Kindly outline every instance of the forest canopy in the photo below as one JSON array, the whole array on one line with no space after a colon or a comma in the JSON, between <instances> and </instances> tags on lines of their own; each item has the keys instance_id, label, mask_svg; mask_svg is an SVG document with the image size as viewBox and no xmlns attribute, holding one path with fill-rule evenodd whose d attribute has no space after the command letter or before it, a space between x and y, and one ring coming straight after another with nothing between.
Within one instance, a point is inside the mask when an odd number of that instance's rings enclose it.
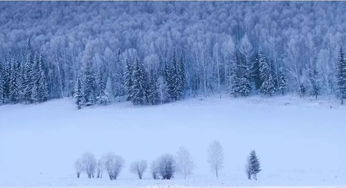
<instances>
[{"instance_id":1,"label":"forest canopy","mask_svg":"<svg viewBox=\"0 0 346 188\"><path fill-rule=\"evenodd\" d=\"M1 103L29 103L42 102L50 99L75 96L78 107L96 104L105 104L116 101L130 100L135 104L157 104L179 100L185 97L218 93L228 93L234 96L265 95L269 96L290 93L306 96L330 95L346 98L346 70L346 66L342 48L346 41L346 2L341 2L0 2L0 95Z\"/></svg>"}]
</instances>

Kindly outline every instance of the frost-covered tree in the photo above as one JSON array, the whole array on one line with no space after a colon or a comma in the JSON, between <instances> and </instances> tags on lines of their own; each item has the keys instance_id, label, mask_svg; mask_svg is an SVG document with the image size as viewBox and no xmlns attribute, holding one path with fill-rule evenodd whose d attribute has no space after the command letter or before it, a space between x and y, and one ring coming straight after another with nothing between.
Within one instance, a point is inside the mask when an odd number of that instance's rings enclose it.
<instances>
[{"instance_id":1,"label":"frost-covered tree","mask_svg":"<svg viewBox=\"0 0 346 188\"><path fill-rule=\"evenodd\" d=\"M157 160L156 160L152 162L150 167L151 173L153 179L159 179L159 164Z\"/></svg>"},{"instance_id":2,"label":"frost-covered tree","mask_svg":"<svg viewBox=\"0 0 346 188\"><path fill-rule=\"evenodd\" d=\"M44 64L43 62L43 58L41 54L38 54L36 60L35 65L36 79L35 83L36 87L35 86L36 90L33 97L38 102L43 102L47 101L49 96L48 91L48 86L47 81Z\"/></svg>"},{"instance_id":3,"label":"frost-covered tree","mask_svg":"<svg viewBox=\"0 0 346 188\"><path fill-rule=\"evenodd\" d=\"M237 54L236 52L236 63L234 67L233 66L232 76L231 81L232 79L231 88L231 92L235 97L242 96L247 96L250 94L251 90L250 75L250 71L246 62L245 56L238 52Z\"/></svg>"},{"instance_id":4,"label":"frost-covered tree","mask_svg":"<svg viewBox=\"0 0 346 188\"><path fill-rule=\"evenodd\" d=\"M112 153L110 153L104 156L105 160L105 168L107 172L110 179L111 180L116 180L123 167L124 163L124 160L119 156Z\"/></svg>"},{"instance_id":5,"label":"frost-covered tree","mask_svg":"<svg viewBox=\"0 0 346 188\"><path fill-rule=\"evenodd\" d=\"M96 169L96 160L95 156L91 153L85 153L81 156L80 161L82 165L82 168L85 172L87 174L88 178L94 178L95 171Z\"/></svg>"},{"instance_id":6,"label":"frost-covered tree","mask_svg":"<svg viewBox=\"0 0 346 188\"><path fill-rule=\"evenodd\" d=\"M76 106L77 104L77 109L81 109L84 104L85 104L84 101L85 98L83 92L82 83L80 79L78 79L77 82L75 89L74 95Z\"/></svg>"},{"instance_id":7,"label":"frost-covered tree","mask_svg":"<svg viewBox=\"0 0 346 188\"><path fill-rule=\"evenodd\" d=\"M184 147L180 147L176 155L177 161L177 168L179 172L183 175L185 179L190 175L191 175L194 167L194 164L190 156L190 155L189 151L185 148Z\"/></svg>"},{"instance_id":8,"label":"frost-covered tree","mask_svg":"<svg viewBox=\"0 0 346 188\"><path fill-rule=\"evenodd\" d=\"M158 163L159 173L162 179L168 179L168 180L173 178L175 173L176 173L176 162L173 156L174 155L168 154L164 154L166 155L162 155L158 160Z\"/></svg>"},{"instance_id":9,"label":"frost-covered tree","mask_svg":"<svg viewBox=\"0 0 346 188\"><path fill-rule=\"evenodd\" d=\"M319 94L320 96L321 91L320 89L321 85L320 81L321 79L318 71L315 64L314 64L310 67L309 72L309 79L311 90L311 95L315 96L315 98L316 100Z\"/></svg>"},{"instance_id":10,"label":"frost-covered tree","mask_svg":"<svg viewBox=\"0 0 346 188\"><path fill-rule=\"evenodd\" d=\"M96 3L90 2L81 4L75 3L7 2L0 4L0 16L5 24L0 24L0 30L7 35L0 35L1 93L0 100L4 103L32 103L72 96L80 76L86 105L103 104L128 100L134 95L131 90L133 70L137 59L142 63L148 78L147 101L144 105L171 102L184 98L199 95L207 96L213 94L228 91L235 96L243 96L259 94L262 84L259 78L259 68L256 53L260 48L273 73L268 76L262 90L271 95L273 82L277 92L282 94L315 95L336 95L343 99L341 70L338 55L337 46L344 44L346 28L342 14L346 11L346 7L343 2L277 2L273 3L259 2L217 3L176 2L173 9L171 3L126 2L121 4L105 2ZM20 22L8 22L11 14L26 18ZM42 56L43 73L38 69L37 59ZM311 69L311 64L316 64L317 82ZM107 24L113 22L122 26L109 28ZM90 70L86 71L87 62L91 62ZM18 30L22 25L26 25L25 30ZM108 89L105 89L106 82L110 83ZM98 14L102 9L103 15ZM189 11L193 7L195 11Z\"/></svg>"},{"instance_id":11,"label":"frost-covered tree","mask_svg":"<svg viewBox=\"0 0 346 188\"><path fill-rule=\"evenodd\" d=\"M105 164L106 160L104 156L100 158L97 163L96 172L97 175L96 176L97 178L101 178L103 177L103 173L105 170Z\"/></svg>"},{"instance_id":12,"label":"frost-covered tree","mask_svg":"<svg viewBox=\"0 0 346 188\"><path fill-rule=\"evenodd\" d=\"M246 171L248 178L249 179L254 178L252 179L257 180L257 174L261 171L259 159L258 159L255 151L251 151L249 156L248 158L248 162Z\"/></svg>"},{"instance_id":13,"label":"frost-covered tree","mask_svg":"<svg viewBox=\"0 0 346 188\"><path fill-rule=\"evenodd\" d=\"M130 98L133 104L137 105L141 105L146 104L148 103L149 85L148 81L148 77L147 73L144 68L143 64L137 59L133 69L132 75L132 79L131 94Z\"/></svg>"},{"instance_id":14,"label":"frost-covered tree","mask_svg":"<svg viewBox=\"0 0 346 188\"><path fill-rule=\"evenodd\" d=\"M145 171L147 168L147 162L143 160L141 161L137 161L132 163L130 169L131 172L137 175L139 179L142 179L143 177L143 175Z\"/></svg>"},{"instance_id":15,"label":"frost-covered tree","mask_svg":"<svg viewBox=\"0 0 346 188\"><path fill-rule=\"evenodd\" d=\"M285 77L283 72L281 71L279 71L277 77L277 91L281 93L283 96L285 93L287 88L287 84L286 77Z\"/></svg>"},{"instance_id":16,"label":"frost-covered tree","mask_svg":"<svg viewBox=\"0 0 346 188\"><path fill-rule=\"evenodd\" d=\"M273 73L272 66L270 63L263 54L259 50L258 55L259 70L260 82L261 82L260 89L261 93L265 94L266 95L272 96L275 92L276 91L274 74Z\"/></svg>"},{"instance_id":17,"label":"frost-covered tree","mask_svg":"<svg viewBox=\"0 0 346 188\"><path fill-rule=\"evenodd\" d=\"M76 176L78 178L80 178L81 173L84 171L84 167L82 162L81 159L77 159L75 162L75 166Z\"/></svg>"},{"instance_id":18,"label":"frost-covered tree","mask_svg":"<svg viewBox=\"0 0 346 188\"><path fill-rule=\"evenodd\" d=\"M341 100L341 104L345 103L343 102L346 97L346 61L344 55L343 48L340 48L339 56L337 66L337 73L338 71L337 78L337 82L339 94L339 96Z\"/></svg>"},{"instance_id":19,"label":"frost-covered tree","mask_svg":"<svg viewBox=\"0 0 346 188\"><path fill-rule=\"evenodd\" d=\"M213 141L209 147L208 152L208 162L210 166L211 169L217 178L219 177L220 170L223 168L223 159L224 161L223 153L223 149L221 145L218 141Z\"/></svg>"}]
</instances>

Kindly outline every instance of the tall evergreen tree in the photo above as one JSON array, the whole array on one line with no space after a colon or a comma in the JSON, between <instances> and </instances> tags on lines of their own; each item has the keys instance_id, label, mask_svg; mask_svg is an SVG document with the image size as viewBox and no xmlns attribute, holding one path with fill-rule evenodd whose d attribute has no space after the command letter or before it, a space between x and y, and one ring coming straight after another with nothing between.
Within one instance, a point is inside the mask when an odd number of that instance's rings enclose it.
<instances>
[{"instance_id":1,"label":"tall evergreen tree","mask_svg":"<svg viewBox=\"0 0 346 188\"><path fill-rule=\"evenodd\" d=\"M124 75L125 85L127 95L127 99L125 100L130 101L131 101L131 97L133 96L133 89L132 91L133 83L133 77L132 79L133 71L133 67L128 60L127 58L125 61L125 71Z\"/></svg>"},{"instance_id":2,"label":"tall evergreen tree","mask_svg":"<svg viewBox=\"0 0 346 188\"><path fill-rule=\"evenodd\" d=\"M77 85L76 83L74 94L75 102L77 106L77 109L81 109L84 104L85 104L84 101L85 98L83 92L82 83L80 78L77 79Z\"/></svg>"},{"instance_id":3,"label":"tall evergreen tree","mask_svg":"<svg viewBox=\"0 0 346 188\"><path fill-rule=\"evenodd\" d=\"M340 51L337 66L337 82L339 94L339 96L341 100L341 104L343 104L346 97L346 61L344 55L343 49L341 46Z\"/></svg>"},{"instance_id":4,"label":"tall evergreen tree","mask_svg":"<svg viewBox=\"0 0 346 188\"><path fill-rule=\"evenodd\" d=\"M132 84L131 91L132 89L132 94L130 97L131 100L133 104L138 105L148 104L148 76L146 72L142 63L137 59L133 70L132 79Z\"/></svg>"},{"instance_id":5,"label":"tall evergreen tree","mask_svg":"<svg viewBox=\"0 0 346 188\"><path fill-rule=\"evenodd\" d=\"M92 66L92 62L90 61L86 61L84 76L83 91L85 99L85 104L88 106L96 104L97 90L97 85L95 75L95 73Z\"/></svg>"},{"instance_id":6,"label":"tall evergreen tree","mask_svg":"<svg viewBox=\"0 0 346 188\"><path fill-rule=\"evenodd\" d=\"M160 102L159 85L158 80L153 70L152 72L151 70L149 78L148 93L148 100L149 104L155 105L156 104L160 103Z\"/></svg>"},{"instance_id":7,"label":"tall evergreen tree","mask_svg":"<svg viewBox=\"0 0 346 188\"><path fill-rule=\"evenodd\" d=\"M276 86L278 91L281 92L282 95L284 95L286 91L287 86L287 82L285 76L282 71L279 71L277 76L277 80L276 85L278 86Z\"/></svg>"},{"instance_id":8,"label":"tall evergreen tree","mask_svg":"<svg viewBox=\"0 0 346 188\"><path fill-rule=\"evenodd\" d=\"M48 97L48 89L46 76L45 69L43 64L42 55L40 54L38 54L36 58L36 60L35 64L36 64L35 68L34 72L35 70L35 85L36 91L33 91L34 99L38 102L43 102L47 101Z\"/></svg>"},{"instance_id":9,"label":"tall evergreen tree","mask_svg":"<svg viewBox=\"0 0 346 188\"><path fill-rule=\"evenodd\" d=\"M271 96L272 95L275 93L275 82L273 74L272 66L265 56L259 51L258 55L259 69L261 84L260 89L261 93Z\"/></svg>"},{"instance_id":10,"label":"tall evergreen tree","mask_svg":"<svg viewBox=\"0 0 346 188\"><path fill-rule=\"evenodd\" d=\"M253 65L252 63L251 72L251 77L255 87L254 89L259 90L262 84L262 81L260 73L260 62L261 58L260 55L260 51L258 51L255 56L255 59Z\"/></svg>"},{"instance_id":11,"label":"tall evergreen tree","mask_svg":"<svg viewBox=\"0 0 346 188\"><path fill-rule=\"evenodd\" d=\"M182 98L183 98L185 91L186 83L185 68L184 61L183 57L181 57L179 62L177 62L175 63L176 75L177 73L176 78L175 84L176 86L176 95L178 100Z\"/></svg>"},{"instance_id":12,"label":"tall evergreen tree","mask_svg":"<svg viewBox=\"0 0 346 188\"><path fill-rule=\"evenodd\" d=\"M20 98L20 84L21 79L20 68L20 64L17 59L12 62L11 69L10 83L9 94L9 98L12 103L16 103L19 102Z\"/></svg>"},{"instance_id":13,"label":"tall evergreen tree","mask_svg":"<svg viewBox=\"0 0 346 188\"><path fill-rule=\"evenodd\" d=\"M33 95L32 95L34 88L34 66L35 62L34 59L34 55L31 51L31 50L27 52L26 56L26 60L23 68L24 68L23 82L22 86L23 86L22 92L23 92L22 96L25 103L30 103L34 102L32 98Z\"/></svg>"},{"instance_id":14,"label":"tall evergreen tree","mask_svg":"<svg viewBox=\"0 0 346 188\"><path fill-rule=\"evenodd\" d=\"M309 72L309 80L311 87L311 94L316 97L315 98L316 100L319 94L320 96L320 79L319 74L318 72L315 64L314 64L310 67Z\"/></svg>"},{"instance_id":15,"label":"tall evergreen tree","mask_svg":"<svg viewBox=\"0 0 346 188\"><path fill-rule=\"evenodd\" d=\"M231 82L232 80L231 88L231 92L235 97L242 96L247 96L249 95L251 91L250 76L250 72L248 67L246 61L245 57L239 52L236 52L236 62L234 67L233 68L232 77Z\"/></svg>"},{"instance_id":16,"label":"tall evergreen tree","mask_svg":"<svg viewBox=\"0 0 346 188\"><path fill-rule=\"evenodd\" d=\"M261 171L260 164L259 160L258 159L255 151L254 150L250 152L250 155L248 159L247 170L247 175L250 180L252 176L256 181L257 179L257 174Z\"/></svg>"},{"instance_id":17,"label":"tall evergreen tree","mask_svg":"<svg viewBox=\"0 0 346 188\"><path fill-rule=\"evenodd\" d=\"M4 83L4 77L3 68L3 64L4 63L0 62L0 104L3 104L4 102L4 91L3 93L4 89L3 91Z\"/></svg>"}]
</instances>

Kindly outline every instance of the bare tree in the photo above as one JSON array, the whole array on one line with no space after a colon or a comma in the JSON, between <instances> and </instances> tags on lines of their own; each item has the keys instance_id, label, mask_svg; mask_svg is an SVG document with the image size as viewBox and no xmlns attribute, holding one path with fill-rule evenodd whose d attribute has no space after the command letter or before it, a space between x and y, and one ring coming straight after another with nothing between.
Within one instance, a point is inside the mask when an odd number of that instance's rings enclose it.
<instances>
[{"instance_id":1,"label":"bare tree","mask_svg":"<svg viewBox=\"0 0 346 188\"><path fill-rule=\"evenodd\" d=\"M208 162L210 165L212 171L215 172L216 177L218 178L219 176L219 171L222 169L223 165L223 149L221 145L218 141L213 141L215 142L212 142L208 150Z\"/></svg>"},{"instance_id":2,"label":"bare tree","mask_svg":"<svg viewBox=\"0 0 346 188\"><path fill-rule=\"evenodd\" d=\"M116 180L124 164L124 160L119 156L112 153L110 153L105 156L105 168L109 176L110 180Z\"/></svg>"},{"instance_id":3,"label":"bare tree","mask_svg":"<svg viewBox=\"0 0 346 188\"><path fill-rule=\"evenodd\" d=\"M177 153L177 166L178 170L184 177L186 180L187 176L188 176L192 174L192 171L194 167L194 164L190 157L190 153L189 152L186 148L182 147L180 147Z\"/></svg>"},{"instance_id":4,"label":"bare tree","mask_svg":"<svg viewBox=\"0 0 346 188\"><path fill-rule=\"evenodd\" d=\"M96 177L98 178L102 178L104 170L105 170L105 158L104 156L100 158L97 163L96 171L97 175Z\"/></svg>"},{"instance_id":5,"label":"bare tree","mask_svg":"<svg viewBox=\"0 0 346 188\"><path fill-rule=\"evenodd\" d=\"M84 171L83 166L81 159L77 159L75 162L75 166L76 174L77 178L80 178L81 173Z\"/></svg>"},{"instance_id":6,"label":"bare tree","mask_svg":"<svg viewBox=\"0 0 346 188\"><path fill-rule=\"evenodd\" d=\"M96 161L95 156L91 153L88 152L83 154L80 160L81 160L81 162L83 169L87 175L89 179L90 178L94 178L94 175L96 167Z\"/></svg>"},{"instance_id":7,"label":"bare tree","mask_svg":"<svg viewBox=\"0 0 346 188\"><path fill-rule=\"evenodd\" d=\"M152 162L151 165L151 174L153 179L159 179L159 170L158 161L156 160Z\"/></svg>"},{"instance_id":8,"label":"bare tree","mask_svg":"<svg viewBox=\"0 0 346 188\"><path fill-rule=\"evenodd\" d=\"M159 172L161 176L162 179L169 179L173 178L176 171L176 163L174 159L173 155L169 154L165 154L160 157L158 162Z\"/></svg>"},{"instance_id":9,"label":"bare tree","mask_svg":"<svg viewBox=\"0 0 346 188\"><path fill-rule=\"evenodd\" d=\"M130 171L136 174L137 174L139 179L142 179L143 175L143 174L145 171L147 167L147 162L143 160L142 161L138 161L131 164Z\"/></svg>"}]
</instances>

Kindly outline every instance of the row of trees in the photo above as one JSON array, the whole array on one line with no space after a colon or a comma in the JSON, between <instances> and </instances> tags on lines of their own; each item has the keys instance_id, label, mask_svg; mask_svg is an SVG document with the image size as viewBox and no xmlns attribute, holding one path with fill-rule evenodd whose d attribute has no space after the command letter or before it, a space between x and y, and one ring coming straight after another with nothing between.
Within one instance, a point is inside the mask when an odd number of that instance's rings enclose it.
<instances>
[{"instance_id":1,"label":"row of trees","mask_svg":"<svg viewBox=\"0 0 346 188\"><path fill-rule=\"evenodd\" d=\"M29 103L42 102L50 99L75 96L78 107L128 100L136 104L159 104L197 95L210 95L215 93L226 92L235 96L262 95L271 95L291 93L303 96L335 95L344 99L341 89L345 87L344 81L339 78L339 47L346 43L346 35L345 18L340 16L346 9L345 2L277 2L273 3L263 2L85 2L81 3L47 2L5 2L0 5L0 77L0 103Z\"/></svg>"},{"instance_id":2,"label":"row of trees","mask_svg":"<svg viewBox=\"0 0 346 188\"><path fill-rule=\"evenodd\" d=\"M110 153L102 156L98 161L92 153L86 153L76 160L75 165L76 175L79 179L82 173L84 173L90 178L102 178L105 171L108 175L110 180L116 180L124 165L124 160L120 156ZM153 179L166 179L168 180L173 178L177 172L181 173L185 179L192 174L194 168L194 164L190 156L190 153L184 147L180 147L176 155L164 154L152 162L150 166L150 172ZM212 171L218 179L219 173L223 166L223 149L220 143L215 140L210 146L208 150L208 162ZM246 172L248 179L253 179L257 180L257 174L261 171L260 164L255 151L251 151L247 161ZM133 162L130 166L130 171L140 179L142 179L144 174L148 167L147 161L143 160Z\"/></svg>"}]
</instances>

